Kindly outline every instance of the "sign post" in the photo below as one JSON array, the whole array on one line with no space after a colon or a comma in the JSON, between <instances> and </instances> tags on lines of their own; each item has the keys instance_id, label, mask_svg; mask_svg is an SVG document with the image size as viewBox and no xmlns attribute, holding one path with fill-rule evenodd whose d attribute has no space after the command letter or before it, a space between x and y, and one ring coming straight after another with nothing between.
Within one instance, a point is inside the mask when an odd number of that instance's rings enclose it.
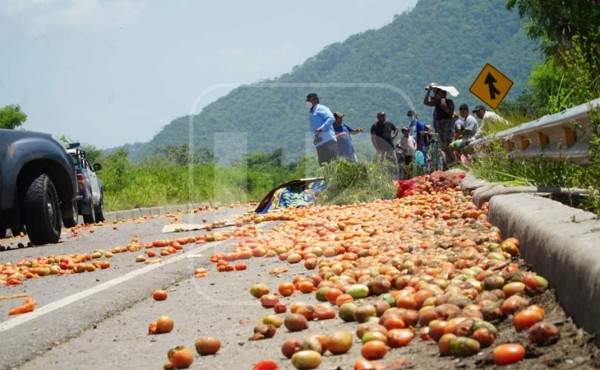
<instances>
[{"instance_id":1,"label":"sign post","mask_svg":"<svg viewBox=\"0 0 600 370\"><path fill-rule=\"evenodd\" d=\"M495 110L507 94L513 84L511 80L489 63L484 66L484 67L469 89L471 93L472 93L492 108Z\"/></svg>"}]
</instances>

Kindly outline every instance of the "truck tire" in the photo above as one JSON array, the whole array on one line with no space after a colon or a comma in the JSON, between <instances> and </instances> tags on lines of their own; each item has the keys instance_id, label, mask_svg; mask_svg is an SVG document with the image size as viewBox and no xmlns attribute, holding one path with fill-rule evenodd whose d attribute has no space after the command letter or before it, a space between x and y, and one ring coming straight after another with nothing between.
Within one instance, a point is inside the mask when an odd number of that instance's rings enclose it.
<instances>
[{"instance_id":1,"label":"truck tire","mask_svg":"<svg viewBox=\"0 0 600 370\"><path fill-rule=\"evenodd\" d=\"M19 236L22 231L25 235L25 230L22 226L20 227L10 228L10 229L5 228L1 228L0 231L0 238L10 237L14 237ZM9 229L11 231L10 234L8 233Z\"/></svg>"},{"instance_id":2,"label":"truck tire","mask_svg":"<svg viewBox=\"0 0 600 370\"><path fill-rule=\"evenodd\" d=\"M76 201L72 201L72 216L70 216L63 218L63 222L65 227L69 228L74 227L78 225L78 218L79 216L77 203Z\"/></svg>"},{"instance_id":3,"label":"truck tire","mask_svg":"<svg viewBox=\"0 0 600 370\"><path fill-rule=\"evenodd\" d=\"M96 223L95 216L95 215L92 209L92 212L89 214L82 214L84 222L84 224L92 224Z\"/></svg>"},{"instance_id":4,"label":"truck tire","mask_svg":"<svg viewBox=\"0 0 600 370\"><path fill-rule=\"evenodd\" d=\"M100 203L96 209L94 210L96 222L101 222L105 221L105 219L103 209L104 205L103 204L103 194L100 201Z\"/></svg>"},{"instance_id":5,"label":"truck tire","mask_svg":"<svg viewBox=\"0 0 600 370\"><path fill-rule=\"evenodd\" d=\"M25 226L31 242L38 245L58 242L60 235L62 225L62 221L58 197L54 184L46 174L41 174L35 178L28 184L26 184L26 190L23 196L23 210Z\"/></svg>"}]
</instances>

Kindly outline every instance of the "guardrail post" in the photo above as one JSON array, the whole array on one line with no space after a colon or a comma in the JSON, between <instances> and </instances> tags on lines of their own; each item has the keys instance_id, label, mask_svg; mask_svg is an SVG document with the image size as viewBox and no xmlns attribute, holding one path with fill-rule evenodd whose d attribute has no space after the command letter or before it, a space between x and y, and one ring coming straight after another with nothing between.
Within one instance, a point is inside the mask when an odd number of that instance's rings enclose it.
<instances>
[{"instance_id":1,"label":"guardrail post","mask_svg":"<svg viewBox=\"0 0 600 370\"><path fill-rule=\"evenodd\" d=\"M548 136L541 132L539 132L538 135L540 143L540 145L542 149L546 149L549 143L549 139Z\"/></svg>"},{"instance_id":2,"label":"guardrail post","mask_svg":"<svg viewBox=\"0 0 600 370\"><path fill-rule=\"evenodd\" d=\"M530 143L529 139L528 138L524 136L520 136L521 148L521 150L525 150L529 147Z\"/></svg>"},{"instance_id":3,"label":"guardrail post","mask_svg":"<svg viewBox=\"0 0 600 370\"><path fill-rule=\"evenodd\" d=\"M576 134L574 130L570 127L564 127L565 136L566 140L566 144L567 148L569 148L573 146L575 144L576 140Z\"/></svg>"}]
</instances>

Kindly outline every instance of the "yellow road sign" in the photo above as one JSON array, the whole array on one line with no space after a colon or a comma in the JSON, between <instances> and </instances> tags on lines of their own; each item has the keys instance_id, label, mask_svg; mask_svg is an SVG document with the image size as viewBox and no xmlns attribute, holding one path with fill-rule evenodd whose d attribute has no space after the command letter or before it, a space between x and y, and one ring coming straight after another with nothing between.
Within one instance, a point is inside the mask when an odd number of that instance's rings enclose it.
<instances>
[{"instance_id":1,"label":"yellow road sign","mask_svg":"<svg viewBox=\"0 0 600 370\"><path fill-rule=\"evenodd\" d=\"M470 92L483 101L493 109L497 108L507 94L513 84L511 80L490 64L488 62L470 87Z\"/></svg>"}]
</instances>

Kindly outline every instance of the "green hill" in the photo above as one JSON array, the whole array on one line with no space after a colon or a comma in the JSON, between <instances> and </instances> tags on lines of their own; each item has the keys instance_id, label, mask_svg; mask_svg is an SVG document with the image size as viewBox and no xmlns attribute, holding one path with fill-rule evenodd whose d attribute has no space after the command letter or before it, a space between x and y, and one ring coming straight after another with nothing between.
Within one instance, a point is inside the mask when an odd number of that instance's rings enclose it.
<instances>
[{"instance_id":1,"label":"green hill","mask_svg":"<svg viewBox=\"0 0 600 370\"><path fill-rule=\"evenodd\" d=\"M363 127L367 132L376 119L376 112L385 111L392 122L402 125L406 123L406 110L415 108L422 119L429 123L431 119L431 110L423 105L424 87L431 82L456 86L461 94L454 99L456 107L465 102L471 107L481 102L467 90L485 64L491 63L515 82L506 99L515 98L523 89L533 67L540 57L535 44L526 38L518 13L505 10L505 0L420 0L412 10L394 16L393 21L382 28L357 34L342 42L332 44L291 71L275 79L242 86L207 106L198 115L179 117L167 125L148 143L125 146L132 158L139 159L154 153L155 148L173 144L188 143L192 134L194 146L209 148L225 165L231 159L239 159L242 153L270 152L282 147L287 161L294 161L305 154L314 154L308 130L308 120L305 99L308 92L318 92L322 104L346 114L345 123L355 127ZM368 152L371 148L369 133L353 137L357 146Z\"/></svg>"}]
</instances>

